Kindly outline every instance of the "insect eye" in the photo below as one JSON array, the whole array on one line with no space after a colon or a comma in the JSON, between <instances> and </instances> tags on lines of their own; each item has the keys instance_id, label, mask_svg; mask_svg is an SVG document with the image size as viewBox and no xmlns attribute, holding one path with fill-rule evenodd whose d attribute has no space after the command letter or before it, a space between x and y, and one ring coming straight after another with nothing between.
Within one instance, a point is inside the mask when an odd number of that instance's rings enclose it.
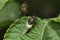
<instances>
[{"instance_id":1,"label":"insect eye","mask_svg":"<svg viewBox=\"0 0 60 40\"><path fill-rule=\"evenodd\" d=\"M35 20L35 16L33 16L28 20L28 24L33 24Z\"/></svg>"}]
</instances>

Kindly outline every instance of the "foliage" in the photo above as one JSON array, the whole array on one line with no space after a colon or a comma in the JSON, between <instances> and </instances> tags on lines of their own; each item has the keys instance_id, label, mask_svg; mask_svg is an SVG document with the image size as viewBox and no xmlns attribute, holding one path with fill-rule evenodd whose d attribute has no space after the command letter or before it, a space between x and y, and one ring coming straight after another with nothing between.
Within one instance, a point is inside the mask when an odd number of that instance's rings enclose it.
<instances>
[{"instance_id":1,"label":"foliage","mask_svg":"<svg viewBox=\"0 0 60 40\"><path fill-rule=\"evenodd\" d=\"M53 21L48 19L42 19L38 18L35 20L36 22L34 26L28 33L24 34L23 33L24 29L28 19L30 18L28 17L24 17L22 18L21 18L15 21L6 32L4 38L4 40L60 40L60 23L58 22Z\"/></svg>"},{"instance_id":2,"label":"foliage","mask_svg":"<svg viewBox=\"0 0 60 40\"><path fill-rule=\"evenodd\" d=\"M5 4L8 0L0 0L0 9L2 9Z\"/></svg>"},{"instance_id":3,"label":"foliage","mask_svg":"<svg viewBox=\"0 0 60 40\"><path fill-rule=\"evenodd\" d=\"M5 32L4 29L6 30L6 28L8 28L11 23L15 20L19 18L19 4L13 0L0 0L0 40L1 40L2 36L4 33Z\"/></svg>"}]
</instances>

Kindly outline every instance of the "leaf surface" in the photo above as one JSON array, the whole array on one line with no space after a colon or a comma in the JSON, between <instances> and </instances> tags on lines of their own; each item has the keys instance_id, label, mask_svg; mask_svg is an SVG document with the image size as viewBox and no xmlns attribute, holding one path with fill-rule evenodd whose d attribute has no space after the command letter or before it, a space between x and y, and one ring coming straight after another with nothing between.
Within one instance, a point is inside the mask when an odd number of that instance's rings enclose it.
<instances>
[{"instance_id":1,"label":"leaf surface","mask_svg":"<svg viewBox=\"0 0 60 40\"><path fill-rule=\"evenodd\" d=\"M3 8L5 4L8 0L0 0L0 9L2 9Z\"/></svg>"},{"instance_id":2,"label":"leaf surface","mask_svg":"<svg viewBox=\"0 0 60 40\"><path fill-rule=\"evenodd\" d=\"M56 29L53 28L55 26L52 26L53 24L51 24L51 22L49 20L45 20L45 19L44 20L39 18L38 18L35 20L36 22L32 29L28 32L29 33L23 34L24 29L28 19L31 17L24 17L17 20L10 27L6 32L4 37L4 40L60 40L59 34L57 33ZM53 22L54 23L54 22ZM57 24L56 25L57 25ZM60 25L59 25L60 26ZM58 26L57 27L58 27ZM59 29L60 30L60 29ZM60 31L59 32L60 32Z\"/></svg>"},{"instance_id":3,"label":"leaf surface","mask_svg":"<svg viewBox=\"0 0 60 40\"><path fill-rule=\"evenodd\" d=\"M4 8L1 10L0 11L0 24L4 24L2 25L0 25L0 29L4 27L5 27L5 21L10 22L15 20L19 18L19 7L18 3L14 1L10 1L10 2L6 4ZM8 25L8 24L7 23L7 25ZM4 25L4 26L3 27L3 25Z\"/></svg>"},{"instance_id":4,"label":"leaf surface","mask_svg":"<svg viewBox=\"0 0 60 40\"><path fill-rule=\"evenodd\" d=\"M0 40L2 40L4 34L6 30L10 25L15 20L19 18L19 4L15 0L14 1L12 0L12 1L11 0L5 4L5 6L0 10ZM0 4L1 4L1 1L3 1L3 0L0 0ZM0 5L0 7L2 6ZM5 1L5 0L4 0Z\"/></svg>"}]
</instances>

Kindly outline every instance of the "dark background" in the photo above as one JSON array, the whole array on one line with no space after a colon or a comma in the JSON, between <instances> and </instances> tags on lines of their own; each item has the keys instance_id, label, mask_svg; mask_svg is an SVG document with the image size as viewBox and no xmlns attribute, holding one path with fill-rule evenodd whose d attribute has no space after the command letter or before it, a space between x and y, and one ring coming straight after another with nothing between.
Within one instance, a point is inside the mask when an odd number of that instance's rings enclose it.
<instances>
[{"instance_id":1,"label":"dark background","mask_svg":"<svg viewBox=\"0 0 60 40\"><path fill-rule=\"evenodd\" d=\"M29 6L28 11L26 15L28 16L35 15L41 18L46 18L57 17L60 12L60 0L18 0L18 1L20 5L25 2L27 2L28 6Z\"/></svg>"}]
</instances>

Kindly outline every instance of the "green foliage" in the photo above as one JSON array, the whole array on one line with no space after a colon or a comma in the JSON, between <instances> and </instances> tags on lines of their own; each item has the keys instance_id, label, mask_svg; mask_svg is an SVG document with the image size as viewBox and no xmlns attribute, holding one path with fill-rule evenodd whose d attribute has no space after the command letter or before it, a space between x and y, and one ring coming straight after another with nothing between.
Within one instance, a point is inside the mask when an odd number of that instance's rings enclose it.
<instances>
[{"instance_id":1,"label":"green foliage","mask_svg":"<svg viewBox=\"0 0 60 40\"><path fill-rule=\"evenodd\" d=\"M0 10L0 23L5 24L4 23L6 23L4 22L8 20L12 21L13 21L19 18L19 7L18 3L14 1L10 1L8 4L7 2L3 9ZM0 28L1 30L1 26ZM10 21L8 21L8 22L9 22ZM3 22L3 23L2 23L2 22Z\"/></svg>"},{"instance_id":2,"label":"green foliage","mask_svg":"<svg viewBox=\"0 0 60 40\"><path fill-rule=\"evenodd\" d=\"M60 40L60 23L47 19L44 19L36 18L35 22L36 20L36 22L32 29L27 33L25 34L23 34L24 29L27 22L27 20L31 17L23 17L19 19L14 22L6 32L4 38L4 40Z\"/></svg>"},{"instance_id":3,"label":"green foliage","mask_svg":"<svg viewBox=\"0 0 60 40\"><path fill-rule=\"evenodd\" d=\"M14 20L18 18L19 12L19 6L17 2L11 1L10 2L6 4L4 8L1 10L0 11L0 22L7 20Z\"/></svg>"},{"instance_id":4,"label":"green foliage","mask_svg":"<svg viewBox=\"0 0 60 40\"><path fill-rule=\"evenodd\" d=\"M5 20L7 21L0 22L0 40L2 40L5 32L6 32L6 30L10 25L13 21L9 20Z\"/></svg>"},{"instance_id":5,"label":"green foliage","mask_svg":"<svg viewBox=\"0 0 60 40\"><path fill-rule=\"evenodd\" d=\"M0 0L0 9L2 9L3 8L5 4L8 0Z\"/></svg>"},{"instance_id":6,"label":"green foliage","mask_svg":"<svg viewBox=\"0 0 60 40\"><path fill-rule=\"evenodd\" d=\"M60 23L60 14L59 16L55 18L51 18L50 20L53 20Z\"/></svg>"},{"instance_id":7,"label":"green foliage","mask_svg":"<svg viewBox=\"0 0 60 40\"><path fill-rule=\"evenodd\" d=\"M6 30L10 25L13 21L19 18L19 5L16 1L12 0L0 0L0 40L2 40L4 33Z\"/></svg>"}]
</instances>

